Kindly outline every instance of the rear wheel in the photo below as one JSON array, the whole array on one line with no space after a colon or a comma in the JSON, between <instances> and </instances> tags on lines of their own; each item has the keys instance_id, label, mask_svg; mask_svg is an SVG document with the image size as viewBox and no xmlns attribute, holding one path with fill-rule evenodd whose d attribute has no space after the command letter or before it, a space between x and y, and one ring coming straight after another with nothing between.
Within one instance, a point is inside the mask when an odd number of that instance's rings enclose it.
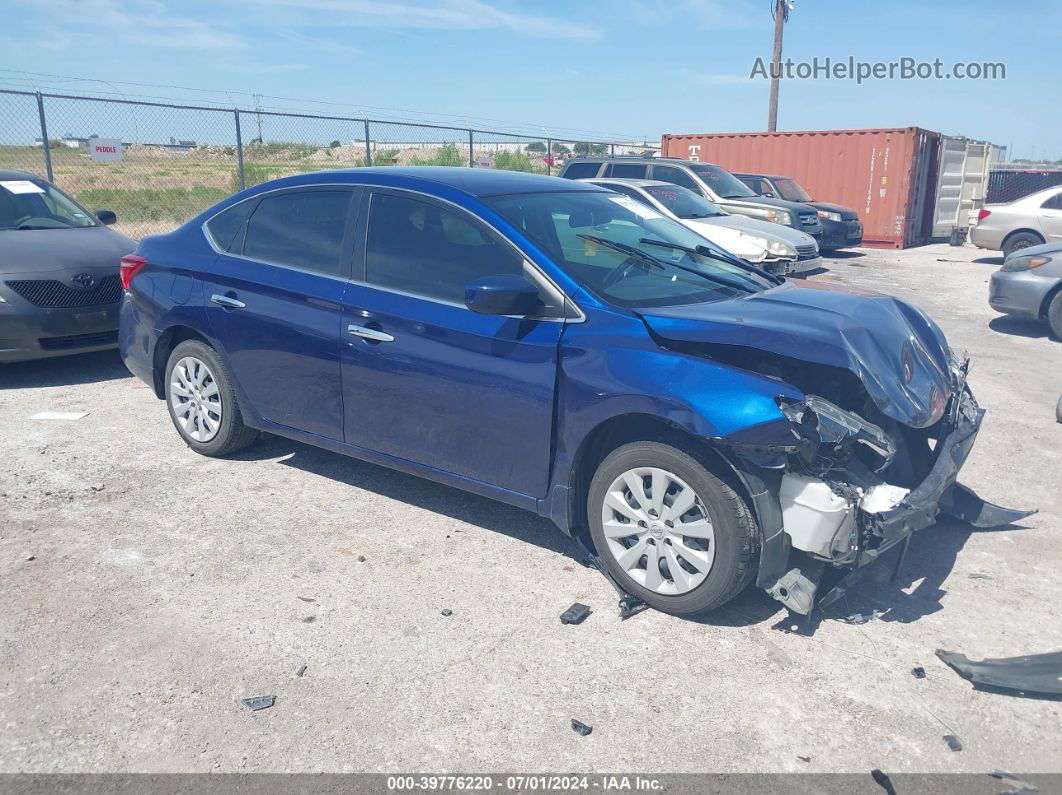
<instances>
[{"instance_id":1,"label":"rear wheel","mask_svg":"<svg viewBox=\"0 0 1062 795\"><path fill-rule=\"evenodd\" d=\"M1040 245L1045 242L1040 236L1032 232L1019 232L1009 236L1004 242L1002 250L1005 258L1017 251L1021 249L1036 245Z\"/></svg>"},{"instance_id":2,"label":"rear wheel","mask_svg":"<svg viewBox=\"0 0 1062 795\"><path fill-rule=\"evenodd\" d=\"M195 451L208 456L223 456L247 447L258 438L258 431L244 425L230 379L216 351L208 345L198 340L187 340L178 344L169 357L166 369L165 390L167 406L174 425L184 441Z\"/></svg>"},{"instance_id":3,"label":"rear wheel","mask_svg":"<svg viewBox=\"0 0 1062 795\"><path fill-rule=\"evenodd\" d=\"M758 546L758 529L744 500L701 462L684 451L656 442L634 442L615 450L599 465L588 494L588 518L596 551L611 573L628 591L660 611L681 615L695 614L717 608L737 594L752 578Z\"/></svg>"}]
</instances>

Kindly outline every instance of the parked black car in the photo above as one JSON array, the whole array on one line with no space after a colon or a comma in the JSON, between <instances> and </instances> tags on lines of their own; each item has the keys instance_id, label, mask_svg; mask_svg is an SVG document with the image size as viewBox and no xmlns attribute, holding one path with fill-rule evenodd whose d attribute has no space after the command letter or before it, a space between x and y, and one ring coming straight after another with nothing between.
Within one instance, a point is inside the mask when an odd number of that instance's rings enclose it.
<instances>
[{"instance_id":1,"label":"parked black car","mask_svg":"<svg viewBox=\"0 0 1062 795\"><path fill-rule=\"evenodd\" d=\"M94 215L49 182L28 173L0 170L0 363L114 348L117 344L118 309L122 293L118 267L120 258L134 249L136 242L106 227L117 220L113 212L101 210Z\"/></svg>"},{"instance_id":2,"label":"parked black car","mask_svg":"<svg viewBox=\"0 0 1062 795\"><path fill-rule=\"evenodd\" d=\"M862 243L863 231L862 225L855 210L836 204L816 201L792 178L783 176L741 173L734 173L736 177L758 195L766 197L783 199L789 201L805 203L815 208L823 226L823 235L819 247L824 251L858 246Z\"/></svg>"}]
</instances>

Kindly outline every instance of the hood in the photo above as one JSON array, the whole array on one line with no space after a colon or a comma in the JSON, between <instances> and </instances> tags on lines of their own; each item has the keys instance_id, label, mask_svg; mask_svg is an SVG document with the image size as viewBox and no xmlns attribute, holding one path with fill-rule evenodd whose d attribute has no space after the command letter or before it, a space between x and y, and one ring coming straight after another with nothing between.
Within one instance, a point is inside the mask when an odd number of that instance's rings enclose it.
<instances>
[{"instance_id":1,"label":"hood","mask_svg":"<svg viewBox=\"0 0 1062 795\"><path fill-rule=\"evenodd\" d=\"M872 400L884 414L911 427L927 427L940 419L952 389L949 349L940 328L916 307L889 296L800 280L788 280L785 284L742 298L710 303L638 310L653 333L666 340L752 348L797 360L847 369L858 377Z\"/></svg>"},{"instance_id":2,"label":"hood","mask_svg":"<svg viewBox=\"0 0 1062 795\"><path fill-rule=\"evenodd\" d=\"M748 197L728 198L721 198L718 203L724 206L731 205L766 206L787 210L795 215L802 213L806 214L813 212L812 208L808 205L803 203L792 202L780 199L760 196L752 196Z\"/></svg>"},{"instance_id":3,"label":"hood","mask_svg":"<svg viewBox=\"0 0 1062 795\"><path fill-rule=\"evenodd\" d=\"M0 230L0 276L17 275L28 278L39 278L46 274L58 271L95 271L104 269L117 273L121 256L131 252L137 245L134 241L105 226L79 228L34 230Z\"/></svg>"},{"instance_id":4,"label":"hood","mask_svg":"<svg viewBox=\"0 0 1062 795\"><path fill-rule=\"evenodd\" d=\"M825 202L814 201L807 204L812 207L818 210L833 212L841 214L842 220L856 220L858 216L855 210L851 208L837 204Z\"/></svg>"},{"instance_id":5,"label":"hood","mask_svg":"<svg viewBox=\"0 0 1062 795\"><path fill-rule=\"evenodd\" d=\"M725 227L773 239L780 239L794 247L816 245L815 239L810 235L788 226L746 216L733 214L702 219L688 219L688 222L709 227L713 226Z\"/></svg>"},{"instance_id":6,"label":"hood","mask_svg":"<svg viewBox=\"0 0 1062 795\"><path fill-rule=\"evenodd\" d=\"M1062 254L1062 243L1053 242L1021 248L1013 252L1005 259L1009 259L1019 256L1053 256Z\"/></svg>"}]
</instances>

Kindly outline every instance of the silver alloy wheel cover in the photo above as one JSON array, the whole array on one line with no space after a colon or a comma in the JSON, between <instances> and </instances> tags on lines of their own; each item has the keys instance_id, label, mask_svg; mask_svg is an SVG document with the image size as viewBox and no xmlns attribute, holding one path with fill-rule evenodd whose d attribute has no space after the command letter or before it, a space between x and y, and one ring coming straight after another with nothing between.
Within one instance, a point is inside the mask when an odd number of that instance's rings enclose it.
<instances>
[{"instance_id":1,"label":"silver alloy wheel cover","mask_svg":"<svg viewBox=\"0 0 1062 795\"><path fill-rule=\"evenodd\" d=\"M186 356L177 361L171 373L169 385L169 401L178 425L187 437L201 443L208 442L215 437L220 428L224 406L217 383L212 372L206 363L193 356Z\"/></svg>"},{"instance_id":2,"label":"silver alloy wheel cover","mask_svg":"<svg viewBox=\"0 0 1062 795\"><path fill-rule=\"evenodd\" d=\"M656 593L664 595L680 595L690 592L703 582L712 568L715 552L714 529L705 504L691 487L674 474L658 467L637 467L623 473L613 481L606 492L601 509L602 528L608 551L616 563L638 584Z\"/></svg>"}]
</instances>

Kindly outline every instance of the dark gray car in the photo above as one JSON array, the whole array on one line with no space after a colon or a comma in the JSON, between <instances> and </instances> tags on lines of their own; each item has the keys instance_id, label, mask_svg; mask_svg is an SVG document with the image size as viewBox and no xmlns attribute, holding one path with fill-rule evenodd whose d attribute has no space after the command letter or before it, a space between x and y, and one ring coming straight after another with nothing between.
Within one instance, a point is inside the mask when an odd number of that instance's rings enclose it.
<instances>
[{"instance_id":1,"label":"dark gray car","mask_svg":"<svg viewBox=\"0 0 1062 795\"><path fill-rule=\"evenodd\" d=\"M115 221L114 213L102 210L94 215L47 181L28 173L0 170L0 363L106 349L117 346L118 311L122 290L119 278L119 260L135 248L136 242L107 227Z\"/></svg>"}]
</instances>

